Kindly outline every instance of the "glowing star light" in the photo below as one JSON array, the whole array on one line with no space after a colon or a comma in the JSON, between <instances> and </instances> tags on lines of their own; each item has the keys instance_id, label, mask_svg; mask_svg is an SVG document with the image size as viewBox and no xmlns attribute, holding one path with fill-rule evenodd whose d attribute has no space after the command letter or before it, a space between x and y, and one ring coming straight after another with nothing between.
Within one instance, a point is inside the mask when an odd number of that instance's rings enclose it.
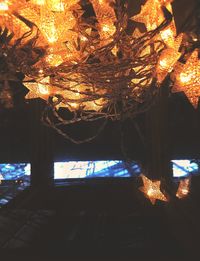
<instances>
[{"instance_id":1,"label":"glowing star light","mask_svg":"<svg viewBox=\"0 0 200 261\"><path fill-rule=\"evenodd\" d=\"M145 4L142 6L141 11L139 14L131 18L133 20L140 23L144 23L146 27L147 31L153 30L157 28L164 20L164 15L162 10L162 6L166 6L168 8L166 9L171 9L170 1L154 0L147 0Z\"/></svg>"},{"instance_id":2,"label":"glowing star light","mask_svg":"<svg viewBox=\"0 0 200 261\"><path fill-rule=\"evenodd\" d=\"M175 39L173 48L168 48L163 50L159 58L159 59L156 70L158 82L161 83L169 73L173 70L174 66L178 60L180 58L181 54L179 51L179 50L182 40L183 35L181 34Z\"/></svg>"},{"instance_id":3,"label":"glowing star light","mask_svg":"<svg viewBox=\"0 0 200 261\"><path fill-rule=\"evenodd\" d=\"M186 179L181 180L179 184L178 191L177 189L176 197L178 197L180 199L184 198L189 194L190 190L190 178L186 178Z\"/></svg>"},{"instance_id":4,"label":"glowing star light","mask_svg":"<svg viewBox=\"0 0 200 261\"><path fill-rule=\"evenodd\" d=\"M167 201L168 201L165 195L161 192L160 187L161 181L152 181L145 176L143 175L141 175L143 182L144 186L139 188L151 202L153 205L155 204L156 200Z\"/></svg>"},{"instance_id":5,"label":"glowing star light","mask_svg":"<svg viewBox=\"0 0 200 261\"><path fill-rule=\"evenodd\" d=\"M42 79L40 83L34 82L24 82L24 86L25 85L28 90L29 88L29 93L27 94L25 98L28 99L32 99L41 98L47 100L50 94L50 78L49 76L43 79Z\"/></svg>"},{"instance_id":6,"label":"glowing star light","mask_svg":"<svg viewBox=\"0 0 200 261\"><path fill-rule=\"evenodd\" d=\"M114 2L113 0L109 1L103 0L92 0L90 1L92 4L94 9L99 25L99 32L101 40L103 40L104 44L109 42L109 40L108 39L115 33L116 29L115 25L114 24L116 20L115 12L114 11L110 4Z\"/></svg>"},{"instance_id":7,"label":"glowing star light","mask_svg":"<svg viewBox=\"0 0 200 261\"><path fill-rule=\"evenodd\" d=\"M198 50L195 50L191 55L187 61L186 64L179 65L175 71L174 76L175 74L175 83L172 89L173 94L174 93L183 91L191 103L194 107L195 108L197 108L198 104L198 100L200 95L200 59L198 59Z\"/></svg>"}]
</instances>

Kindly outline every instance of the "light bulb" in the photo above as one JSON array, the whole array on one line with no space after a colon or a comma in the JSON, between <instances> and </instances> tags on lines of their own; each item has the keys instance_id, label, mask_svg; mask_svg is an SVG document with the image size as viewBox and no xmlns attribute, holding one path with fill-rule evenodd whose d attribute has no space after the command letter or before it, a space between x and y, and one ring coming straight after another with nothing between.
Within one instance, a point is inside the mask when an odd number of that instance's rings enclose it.
<instances>
[{"instance_id":1,"label":"light bulb","mask_svg":"<svg viewBox=\"0 0 200 261\"><path fill-rule=\"evenodd\" d=\"M192 78L192 74L181 73L180 75L180 79L181 83L186 84L190 82Z\"/></svg>"},{"instance_id":2,"label":"light bulb","mask_svg":"<svg viewBox=\"0 0 200 261\"><path fill-rule=\"evenodd\" d=\"M6 1L4 2L0 2L0 11L6 11L10 8L9 7Z\"/></svg>"},{"instance_id":3,"label":"light bulb","mask_svg":"<svg viewBox=\"0 0 200 261\"><path fill-rule=\"evenodd\" d=\"M161 31L161 36L164 41L168 40L170 38L174 38L174 34L172 30L170 29L172 28L168 28L168 29Z\"/></svg>"},{"instance_id":4,"label":"light bulb","mask_svg":"<svg viewBox=\"0 0 200 261\"><path fill-rule=\"evenodd\" d=\"M56 12L63 12L65 9L63 2L60 0L47 0L47 4L48 4L51 11Z\"/></svg>"},{"instance_id":5,"label":"light bulb","mask_svg":"<svg viewBox=\"0 0 200 261\"><path fill-rule=\"evenodd\" d=\"M42 84L38 84L38 90L40 93L40 94L44 95L48 95L49 94L49 90L48 86Z\"/></svg>"},{"instance_id":6,"label":"light bulb","mask_svg":"<svg viewBox=\"0 0 200 261\"><path fill-rule=\"evenodd\" d=\"M55 54L51 54L46 57L46 61L49 65L57 67L58 66L62 63L63 63L63 60L61 55Z\"/></svg>"},{"instance_id":7,"label":"light bulb","mask_svg":"<svg viewBox=\"0 0 200 261\"><path fill-rule=\"evenodd\" d=\"M40 6L45 5L45 0L34 0L30 1L34 4L39 5L42 5Z\"/></svg>"},{"instance_id":8,"label":"light bulb","mask_svg":"<svg viewBox=\"0 0 200 261\"><path fill-rule=\"evenodd\" d=\"M169 64L167 59L163 59L159 61L160 66L164 69L168 69L169 65Z\"/></svg>"},{"instance_id":9,"label":"light bulb","mask_svg":"<svg viewBox=\"0 0 200 261\"><path fill-rule=\"evenodd\" d=\"M106 24L102 26L102 31L105 32L109 32L110 30L110 26Z\"/></svg>"},{"instance_id":10,"label":"light bulb","mask_svg":"<svg viewBox=\"0 0 200 261\"><path fill-rule=\"evenodd\" d=\"M152 196L154 191L153 190L152 188L148 190L147 193L148 196Z\"/></svg>"}]
</instances>

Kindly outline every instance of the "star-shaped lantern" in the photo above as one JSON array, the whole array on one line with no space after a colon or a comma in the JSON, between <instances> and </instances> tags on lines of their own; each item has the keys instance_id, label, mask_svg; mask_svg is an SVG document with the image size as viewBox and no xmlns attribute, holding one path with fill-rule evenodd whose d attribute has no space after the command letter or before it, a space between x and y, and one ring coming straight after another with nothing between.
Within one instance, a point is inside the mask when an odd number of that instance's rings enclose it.
<instances>
[{"instance_id":1,"label":"star-shaped lantern","mask_svg":"<svg viewBox=\"0 0 200 261\"><path fill-rule=\"evenodd\" d=\"M179 52L179 49L182 41L183 35L184 34L180 34L175 40L174 43L173 48L168 48L163 50L159 58L158 63L156 68L157 78L159 83L161 83L165 78L173 69L174 66L180 57L181 56L181 52Z\"/></svg>"},{"instance_id":2,"label":"star-shaped lantern","mask_svg":"<svg viewBox=\"0 0 200 261\"><path fill-rule=\"evenodd\" d=\"M190 178L186 178L186 179L181 180L179 184L179 186L177 190L176 197L178 197L180 199L184 198L189 194L190 190Z\"/></svg>"},{"instance_id":3,"label":"star-shaped lantern","mask_svg":"<svg viewBox=\"0 0 200 261\"><path fill-rule=\"evenodd\" d=\"M145 25L147 31L155 30L165 19L165 17L162 8L164 5L171 14L173 13L172 6L171 4L172 0L147 0L145 4L142 6L141 11L138 15L133 16L131 19L137 22L142 23ZM168 26L166 27L161 31L160 32L159 36L156 36L157 40L160 40L164 42L168 48L174 48L175 39L177 34L176 30L176 26L173 18L172 20Z\"/></svg>"},{"instance_id":4,"label":"star-shaped lantern","mask_svg":"<svg viewBox=\"0 0 200 261\"><path fill-rule=\"evenodd\" d=\"M152 181L142 174L141 176L143 181L144 186L139 188L151 202L154 205L156 201L156 200L167 201L168 201L166 197L161 191L160 189L161 181Z\"/></svg>"},{"instance_id":5,"label":"star-shaped lantern","mask_svg":"<svg viewBox=\"0 0 200 261\"><path fill-rule=\"evenodd\" d=\"M196 49L191 55L188 59L185 64L178 64L177 68L175 68L174 77L175 75L175 82L173 87L172 90L173 93L180 92L184 92L187 97L195 109L198 105L198 101L200 94L200 59L198 59L198 50Z\"/></svg>"},{"instance_id":6,"label":"star-shaped lantern","mask_svg":"<svg viewBox=\"0 0 200 261\"><path fill-rule=\"evenodd\" d=\"M28 99L43 98L41 99L47 100L50 95L50 77L48 76L40 81L40 83L36 82L28 82L24 81L23 83L25 86L29 91L25 98Z\"/></svg>"},{"instance_id":7,"label":"star-shaped lantern","mask_svg":"<svg viewBox=\"0 0 200 261\"><path fill-rule=\"evenodd\" d=\"M145 4L142 6L141 11L138 15L133 16L131 19L135 21L140 23L144 23L146 27L147 31L153 30L157 28L164 20L164 15L162 10L162 6L166 6L168 10L172 11L171 10L171 4L169 3L173 2L169 0L163 1L165 0L147 0Z\"/></svg>"}]
</instances>

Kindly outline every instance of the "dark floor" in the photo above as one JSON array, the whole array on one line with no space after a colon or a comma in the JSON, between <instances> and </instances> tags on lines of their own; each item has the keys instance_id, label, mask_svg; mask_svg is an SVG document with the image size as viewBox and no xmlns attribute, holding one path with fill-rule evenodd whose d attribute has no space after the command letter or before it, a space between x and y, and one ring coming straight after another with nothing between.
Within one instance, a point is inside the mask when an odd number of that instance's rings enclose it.
<instances>
[{"instance_id":1,"label":"dark floor","mask_svg":"<svg viewBox=\"0 0 200 261\"><path fill-rule=\"evenodd\" d=\"M166 226L165 222L161 216L154 216L148 217L142 216L138 210L133 213L116 213L85 211L83 210L78 213L69 214L65 213L55 213L52 211L25 211L19 210L14 213L10 212L4 213L4 217L9 216L10 220L9 225L9 229L5 229L6 225L2 214L1 219L4 229L1 229L1 244L3 248L3 254L10 250L14 253L19 253L22 255L37 256L60 257L73 257L77 258L84 257L90 258L101 257L136 257L145 258L147 255L152 258L156 258L167 257L183 257L185 252L177 243ZM11 234L11 232L15 229L15 233Z\"/></svg>"},{"instance_id":2,"label":"dark floor","mask_svg":"<svg viewBox=\"0 0 200 261\"><path fill-rule=\"evenodd\" d=\"M24 203L20 209L11 204L8 208L2 208L0 212L0 234L1 254L11 258L14 256L24 260L32 258L34 260L72 260L77 259L81 260L84 258L92 260L103 259L118 259L122 260L130 258L134 260L197 260L192 258L198 253L199 235L200 230L198 225L199 215L197 194L193 199L189 199L184 201L176 201L167 203L158 202L154 207L141 194L137 198L131 182L125 181L118 181L111 184L103 184L89 185L85 184L62 187L55 187L45 192L44 190L37 191L33 189L32 196L24 190L23 195Z\"/></svg>"}]
</instances>

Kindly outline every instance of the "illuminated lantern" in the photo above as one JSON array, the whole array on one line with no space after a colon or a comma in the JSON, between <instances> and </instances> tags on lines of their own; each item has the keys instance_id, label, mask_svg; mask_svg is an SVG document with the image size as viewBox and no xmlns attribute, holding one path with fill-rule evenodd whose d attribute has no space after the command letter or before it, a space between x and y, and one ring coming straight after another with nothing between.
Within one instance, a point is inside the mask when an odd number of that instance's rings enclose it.
<instances>
[{"instance_id":1,"label":"illuminated lantern","mask_svg":"<svg viewBox=\"0 0 200 261\"><path fill-rule=\"evenodd\" d=\"M168 201L165 195L161 192L160 188L161 182L159 181L152 181L145 176L143 175L141 175L143 183L143 187L141 187L139 188L151 202L154 205L156 201L156 200L167 201Z\"/></svg>"},{"instance_id":2,"label":"illuminated lantern","mask_svg":"<svg viewBox=\"0 0 200 261\"><path fill-rule=\"evenodd\" d=\"M115 1L99 0L90 0L91 4L92 3L98 22L98 23L100 38L102 40L102 44L106 44L113 39L111 39L116 30L114 23L116 20L116 18L115 13L113 9L110 5L110 4Z\"/></svg>"},{"instance_id":3,"label":"illuminated lantern","mask_svg":"<svg viewBox=\"0 0 200 261\"><path fill-rule=\"evenodd\" d=\"M186 62L185 64L181 64L176 68L174 73L175 81L172 91L173 93L178 92L184 92L187 97L195 109L198 105L198 101L200 94L200 60L198 57L198 50L196 49L190 56Z\"/></svg>"},{"instance_id":4,"label":"illuminated lantern","mask_svg":"<svg viewBox=\"0 0 200 261\"><path fill-rule=\"evenodd\" d=\"M173 70L174 66L178 60L180 58L181 54L179 51L180 46L182 41L182 34L180 34L176 39L174 44L174 48L168 48L163 50L159 58L158 63L156 69L157 78L159 83L161 83L169 73Z\"/></svg>"},{"instance_id":5,"label":"illuminated lantern","mask_svg":"<svg viewBox=\"0 0 200 261\"><path fill-rule=\"evenodd\" d=\"M186 178L186 179L181 180L178 187L176 194L176 198L177 197L180 199L187 197L190 191L190 178Z\"/></svg>"}]
</instances>

